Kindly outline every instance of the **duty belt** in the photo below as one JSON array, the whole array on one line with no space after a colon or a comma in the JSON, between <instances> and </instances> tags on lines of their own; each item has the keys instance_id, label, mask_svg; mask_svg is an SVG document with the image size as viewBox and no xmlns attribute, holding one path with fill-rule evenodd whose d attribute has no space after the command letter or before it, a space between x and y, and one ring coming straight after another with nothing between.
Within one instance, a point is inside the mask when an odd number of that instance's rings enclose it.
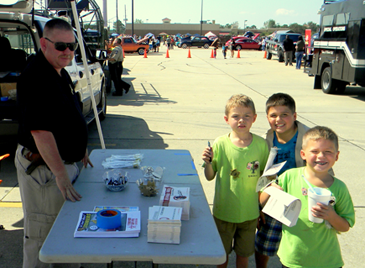
<instances>
[{"instance_id":1,"label":"duty belt","mask_svg":"<svg viewBox=\"0 0 365 268\"><path fill-rule=\"evenodd\" d=\"M31 162L27 168L26 170L26 174L29 175L39 166L42 165L46 165L47 168L49 169L49 168L46 164L42 157L39 153L35 153L29 152L25 154L24 155L24 156L27 160ZM64 164L67 165L73 165L74 163L75 162L64 161Z\"/></svg>"}]
</instances>

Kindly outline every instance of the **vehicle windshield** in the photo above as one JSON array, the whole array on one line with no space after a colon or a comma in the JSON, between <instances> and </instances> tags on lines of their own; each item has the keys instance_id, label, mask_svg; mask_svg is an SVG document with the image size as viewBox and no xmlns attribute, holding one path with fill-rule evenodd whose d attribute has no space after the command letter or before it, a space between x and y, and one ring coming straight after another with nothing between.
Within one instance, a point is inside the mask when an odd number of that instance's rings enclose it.
<instances>
[{"instance_id":1,"label":"vehicle windshield","mask_svg":"<svg viewBox=\"0 0 365 268\"><path fill-rule=\"evenodd\" d=\"M299 35L290 35L289 33L289 37L293 42L297 42L299 37ZM280 39L279 42L283 42L285 40L286 36L287 35L283 35L279 37L281 38Z\"/></svg>"}]
</instances>

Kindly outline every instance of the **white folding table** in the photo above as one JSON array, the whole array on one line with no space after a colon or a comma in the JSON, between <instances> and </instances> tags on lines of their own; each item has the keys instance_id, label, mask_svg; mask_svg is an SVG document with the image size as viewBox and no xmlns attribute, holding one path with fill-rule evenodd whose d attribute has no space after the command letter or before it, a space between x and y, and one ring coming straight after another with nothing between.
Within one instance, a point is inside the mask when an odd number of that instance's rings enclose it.
<instances>
[{"instance_id":1,"label":"white folding table","mask_svg":"<svg viewBox=\"0 0 365 268\"><path fill-rule=\"evenodd\" d=\"M40 260L47 263L111 263L115 261L150 261L156 264L193 264L218 265L225 262L226 256L219 234L217 230L191 155L188 150L118 150L103 149L91 151L90 158L94 166L82 170L80 175L74 185L75 189L83 196L80 202L65 202L40 252ZM103 160L112 155L126 155L140 153L144 156L141 166L164 167L163 184L178 186L190 187L190 220L182 222L180 245L147 243L147 227L148 207L159 204L159 195L152 197L142 196L135 181L142 177L142 171L138 169L126 169L130 176L130 181L125 190L118 192L107 191L101 175L106 171L101 164ZM95 205L108 206L138 206L141 212L141 231L139 238L73 238L80 211L92 211Z\"/></svg>"}]
</instances>

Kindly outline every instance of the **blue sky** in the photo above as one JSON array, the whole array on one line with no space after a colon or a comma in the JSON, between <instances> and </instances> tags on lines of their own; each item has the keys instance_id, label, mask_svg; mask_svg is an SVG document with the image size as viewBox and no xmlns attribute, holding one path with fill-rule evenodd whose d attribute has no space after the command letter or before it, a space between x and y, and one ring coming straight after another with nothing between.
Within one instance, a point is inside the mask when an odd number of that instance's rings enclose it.
<instances>
[{"instance_id":1,"label":"blue sky","mask_svg":"<svg viewBox=\"0 0 365 268\"><path fill-rule=\"evenodd\" d=\"M240 29L244 27L244 21L247 20L246 25L256 25L257 29L263 27L264 22L270 19L274 20L281 25L294 23L303 24L307 22L312 21L319 24L319 16L317 13L321 6L324 0L308 0L304 1L292 0L275 0L277 1L264 0L203 0L203 20L214 20L218 23L223 25L232 23L238 21ZM201 18L201 0L134 0L134 19L140 19L147 23L161 23L163 18L167 17L171 19L171 23L199 23ZM118 0L118 16L121 21L125 16L125 6L128 23L131 23L131 12L132 0L124 1ZM116 0L107 0L108 10L108 19L114 22L116 15ZM103 8L103 0L96 0L102 10Z\"/></svg>"}]
</instances>

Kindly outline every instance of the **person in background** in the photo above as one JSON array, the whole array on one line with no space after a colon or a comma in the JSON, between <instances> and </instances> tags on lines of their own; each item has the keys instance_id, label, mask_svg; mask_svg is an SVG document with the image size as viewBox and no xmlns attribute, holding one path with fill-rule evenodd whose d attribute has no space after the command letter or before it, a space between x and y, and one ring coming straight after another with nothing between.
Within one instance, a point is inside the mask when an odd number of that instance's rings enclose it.
<instances>
[{"instance_id":1,"label":"person in background","mask_svg":"<svg viewBox=\"0 0 365 268\"><path fill-rule=\"evenodd\" d=\"M225 263L217 266L220 268L226 268L228 264L228 256L233 248L236 254L236 267L244 268L248 267L248 257L253 254L255 250L254 246L255 234L259 213L258 193L256 191L256 184L264 169L268 158L269 152L266 141L262 138L250 132L251 127L255 121L257 116L254 104L250 97L240 94L232 96L226 103L224 119L231 128L231 132L225 135L218 137L214 142L212 147L206 147L202 153L202 157L205 167L204 171L206 179L210 181L216 178L214 199L213 204L213 215L227 255Z\"/></svg>"},{"instance_id":2,"label":"person in background","mask_svg":"<svg viewBox=\"0 0 365 268\"><path fill-rule=\"evenodd\" d=\"M231 58L234 58L235 44L235 40L232 38L234 37L232 37L230 45L231 54Z\"/></svg>"},{"instance_id":3,"label":"person in background","mask_svg":"<svg viewBox=\"0 0 365 268\"><path fill-rule=\"evenodd\" d=\"M120 38L116 38L113 43L114 47L114 48L111 53L108 60L109 62L109 69L111 76L111 78L114 83L115 90L112 95L115 96L122 96L123 94L123 90L125 90L126 95L129 91L130 85L122 80L121 78L123 70L123 60L124 62L123 52L121 44L121 40Z\"/></svg>"},{"instance_id":4,"label":"person in background","mask_svg":"<svg viewBox=\"0 0 365 268\"><path fill-rule=\"evenodd\" d=\"M285 66L287 66L289 61L289 65L292 66L293 50L294 48L293 41L294 40L290 39L289 35L286 35L286 39L283 42L284 54L285 62Z\"/></svg>"},{"instance_id":5,"label":"person in background","mask_svg":"<svg viewBox=\"0 0 365 268\"><path fill-rule=\"evenodd\" d=\"M49 264L42 263L39 259L39 252L65 200L74 202L81 200L81 195L74 189L72 182L77 178L79 171L76 162L82 161L84 167L92 164L89 159L87 150L88 134L87 127L71 78L65 69L74 57L74 52L77 47L73 29L69 23L62 19L52 19L45 24L43 36L40 40L40 50L19 77L17 88L17 104L19 120L18 143L15 159L15 163L23 209L24 219L23 268L49 267ZM58 263L58 267L79 267L79 265L66 264L62 266Z\"/></svg>"},{"instance_id":6,"label":"person in background","mask_svg":"<svg viewBox=\"0 0 365 268\"><path fill-rule=\"evenodd\" d=\"M305 49L305 44L303 40L302 36L299 36L298 41L296 44L295 48L296 50L295 54L296 60L296 69L300 69L301 67L301 63Z\"/></svg>"}]
</instances>

